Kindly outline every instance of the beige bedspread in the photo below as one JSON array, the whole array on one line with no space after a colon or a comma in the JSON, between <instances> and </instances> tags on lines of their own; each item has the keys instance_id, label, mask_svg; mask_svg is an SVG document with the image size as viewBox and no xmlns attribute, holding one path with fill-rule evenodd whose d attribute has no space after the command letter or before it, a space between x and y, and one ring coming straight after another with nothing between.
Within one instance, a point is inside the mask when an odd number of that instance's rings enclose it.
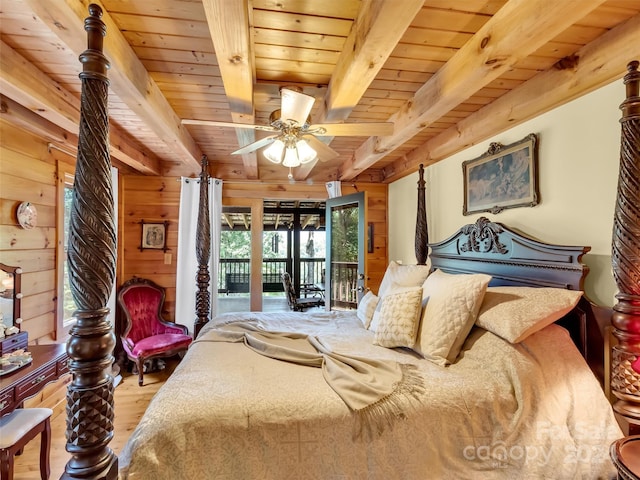
<instances>
[{"instance_id":1,"label":"beige bedspread","mask_svg":"<svg viewBox=\"0 0 640 480\"><path fill-rule=\"evenodd\" d=\"M223 479L477 479L581 479L614 478L615 472L608 457L609 443L622 436L608 404L598 384L563 329L553 324L516 346L478 328L468 337L462 358L449 367L439 367L407 351L387 349L372 345L373 334L363 328L353 313L325 312L314 315L291 313L223 315L206 326L207 330L225 322L253 320L267 331L295 331L317 336L335 352L416 365L427 386L419 401L406 401L406 418L373 439L352 439L354 419L346 405L326 383L320 369L264 357L240 343L195 342L173 375L159 391L120 456L121 478L130 480Z\"/></svg>"}]
</instances>

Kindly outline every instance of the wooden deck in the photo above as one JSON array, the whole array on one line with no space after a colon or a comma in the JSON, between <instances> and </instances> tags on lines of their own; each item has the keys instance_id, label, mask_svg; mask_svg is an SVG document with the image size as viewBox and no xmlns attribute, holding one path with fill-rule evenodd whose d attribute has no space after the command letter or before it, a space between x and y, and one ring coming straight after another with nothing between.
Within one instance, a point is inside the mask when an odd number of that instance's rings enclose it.
<instances>
[{"instance_id":1,"label":"wooden deck","mask_svg":"<svg viewBox=\"0 0 640 480\"><path fill-rule=\"evenodd\" d=\"M218 298L218 314L233 312L250 311L250 303L249 294L230 294L228 295L220 294ZM263 296L263 311L267 312L290 311L290 310L283 292L280 296Z\"/></svg>"}]
</instances>

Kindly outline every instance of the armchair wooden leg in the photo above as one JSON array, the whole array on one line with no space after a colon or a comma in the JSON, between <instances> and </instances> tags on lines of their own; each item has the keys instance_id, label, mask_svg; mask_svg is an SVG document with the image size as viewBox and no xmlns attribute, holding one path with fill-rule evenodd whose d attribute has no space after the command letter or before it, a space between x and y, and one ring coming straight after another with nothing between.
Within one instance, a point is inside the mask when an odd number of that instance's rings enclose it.
<instances>
[{"instance_id":1,"label":"armchair wooden leg","mask_svg":"<svg viewBox=\"0 0 640 480\"><path fill-rule=\"evenodd\" d=\"M143 386L143 381L144 361L140 358L136 359L136 363L138 371L138 382L139 386Z\"/></svg>"}]
</instances>

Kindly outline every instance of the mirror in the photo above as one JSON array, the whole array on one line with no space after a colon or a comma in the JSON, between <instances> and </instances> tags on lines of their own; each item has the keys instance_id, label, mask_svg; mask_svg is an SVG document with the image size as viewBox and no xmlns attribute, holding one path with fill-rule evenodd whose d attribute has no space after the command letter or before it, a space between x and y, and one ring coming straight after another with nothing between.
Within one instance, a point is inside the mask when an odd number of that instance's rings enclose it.
<instances>
[{"instance_id":1,"label":"mirror","mask_svg":"<svg viewBox=\"0 0 640 480\"><path fill-rule=\"evenodd\" d=\"M4 328L8 328L12 326L20 327L22 320L20 316L21 312L20 307L20 301L22 297L21 288L21 276L22 270L18 267L13 267L0 263L0 323Z\"/></svg>"}]
</instances>

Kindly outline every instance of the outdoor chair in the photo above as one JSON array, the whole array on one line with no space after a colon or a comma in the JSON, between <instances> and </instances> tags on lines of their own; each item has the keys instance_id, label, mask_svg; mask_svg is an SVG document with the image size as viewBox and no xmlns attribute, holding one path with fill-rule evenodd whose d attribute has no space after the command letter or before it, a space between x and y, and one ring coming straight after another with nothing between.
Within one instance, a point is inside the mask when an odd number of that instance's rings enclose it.
<instances>
[{"instance_id":1,"label":"outdoor chair","mask_svg":"<svg viewBox=\"0 0 640 480\"><path fill-rule=\"evenodd\" d=\"M303 311L309 308L324 306L325 302L322 295L304 298L299 298L292 284L291 277L288 272L283 272L281 276L282 281L286 297L290 308L295 311Z\"/></svg>"}]
</instances>

